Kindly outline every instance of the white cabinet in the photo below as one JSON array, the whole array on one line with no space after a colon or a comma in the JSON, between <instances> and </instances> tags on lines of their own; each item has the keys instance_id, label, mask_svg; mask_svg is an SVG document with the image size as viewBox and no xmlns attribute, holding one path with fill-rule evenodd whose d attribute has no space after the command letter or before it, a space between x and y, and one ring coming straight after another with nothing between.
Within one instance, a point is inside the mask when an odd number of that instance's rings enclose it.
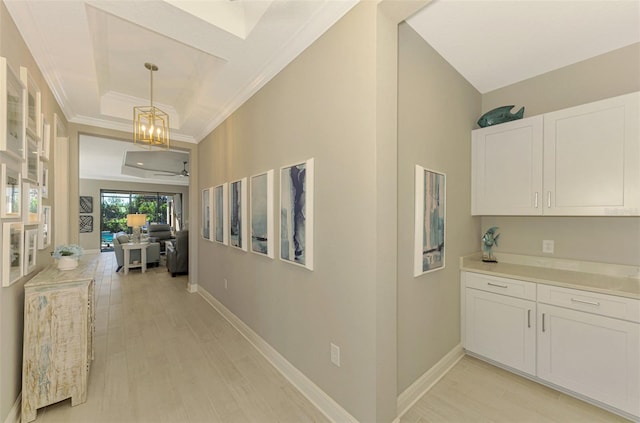
<instances>
[{"instance_id":1,"label":"white cabinet","mask_svg":"<svg viewBox=\"0 0 640 423\"><path fill-rule=\"evenodd\" d=\"M520 120L472 131L472 215L640 215L640 92L629 94Z\"/></svg>"},{"instance_id":2,"label":"white cabinet","mask_svg":"<svg viewBox=\"0 0 640 423\"><path fill-rule=\"evenodd\" d=\"M538 304L538 317L540 324L538 335L538 377L549 382L635 415L640 415L639 403L640 399L639 383L640 379L639 359L640 351L639 324L545 304Z\"/></svg>"},{"instance_id":3,"label":"white cabinet","mask_svg":"<svg viewBox=\"0 0 640 423\"><path fill-rule=\"evenodd\" d=\"M537 347L539 378L586 396L636 416L640 416L640 301L632 299L542 284L538 284L538 317L539 325Z\"/></svg>"},{"instance_id":4,"label":"white cabinet","mask_svg":"<svg viewBox=\"0 0 640 423\"><path fill-rule=\"evenodd\" d=\"M526 373L535 375L535 302L468 288L466 292L466 300L465 329L466 337L464 346L467 350Z\"/></svg>"},{"instance_id":5,"label":"white cabinet","mask_svg":"<svg viewBox=\"0 0 640 423\"><path fill-rule=\"evenodd\" d=\"M534 380L550 385L634 418L640 417L640 300L471 272L462 272L462 343L467 351L530 376Z\"/></svg>"},{"instance_id":6,"label":"white cabinet","mask_svg":"<svg viewBox=\"0 0 640 423\"><path fill-rule=\"evenodd\" d=\"M97 263L97 254L95 258L83 256L77 269L64 271L58 270L55 264L49 266L25 284L22 397L22 422L29 422L36 419L37 409L69 398L73 407L86 401L89 372L93 354L94 316L94 275Z\"/></svg>"},{"instance_id":7,"label":"white cabinet","mask_svg":"<svg viewBox=\"0 0 640 423\"><path fill-rule=\"evenodd\" d=\"M542 215L541 199L542 193L543 127L543 116L537 116L472 131L472 215Z\"/></svg>"}]
</instances>

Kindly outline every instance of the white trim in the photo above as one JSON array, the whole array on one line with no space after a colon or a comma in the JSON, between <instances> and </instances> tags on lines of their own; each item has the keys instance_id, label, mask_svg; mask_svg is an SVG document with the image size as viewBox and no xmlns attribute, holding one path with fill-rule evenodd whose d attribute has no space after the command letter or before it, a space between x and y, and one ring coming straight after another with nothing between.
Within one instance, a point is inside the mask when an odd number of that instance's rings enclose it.
<instances>
[{"instance_id":1,"label":"white trim","mask_svg":"<svg viewBox=\"0 0 640 423\"><path fill-rule=\"evenodd\" d=\"M398 417L402 416L426 393L464 356L464 351L461 344L458 344L433 366L428 370L398 396L397 403Z\"/></svg>"},{"instance_id":2,"label":"white trim","mask_svg":"<svg viewBox=\"0 0 640 423\"><path fill-rule=\"evenodd\" d=\"M8 415L4 422L5 423L20 423L21 419L21 393L20 393L17 398L14 404L10 410Z\"/></svg>"},{"instance_id":3,"label":"white trim","mask_svg":"<svg viewBox=\"0 0 640 423\"><path fill-rule=\"evenodd\" d=\"M198 284L196 283L188 283L187 286L187 292L192 293L197 293L198 291Z\"/></svg>"},{"instance_id":4,"label":"white trim","mask_svg":"<svg viewBox=\"0 0 640 423\"><path fill-rule=\"evenodd\" d=\"M345 410L334 400L289 362L262 338L207 291L203 287L198 287L198 293L232 325L237 330L291 383L315 406L332 422L348 423L352 422L357 423L357 419L350 414Z\"/></svg>"}]
</instances>

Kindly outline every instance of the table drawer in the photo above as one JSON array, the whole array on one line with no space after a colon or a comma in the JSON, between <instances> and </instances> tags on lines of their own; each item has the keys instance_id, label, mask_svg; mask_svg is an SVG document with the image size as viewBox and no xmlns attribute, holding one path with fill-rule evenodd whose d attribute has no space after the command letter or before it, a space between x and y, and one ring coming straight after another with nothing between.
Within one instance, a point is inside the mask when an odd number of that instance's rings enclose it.
<instances>
[{"instance_id":1,"label":"table drawer","mask_svg":"<svg viewBox=\"0 0 640 423\"><path fill-rule=\"evenodd\" d=\"M630 298L616 296L542 284L538 284L537 290L538 302L544 303L605 316L636 322L640 322L640 301Z\"/></svg>"},{"instance_id":2,"label":"table drawer","mask_svg":"<svg viewBox=\"0 0 640 423\"><path fill-rule=\"evenodd\" d=\"M467 272L465 272L465 282L467 287L500 294L508 296L536 301L536 285L535 283L483 274Z\"/></svg>"}]
</instances>

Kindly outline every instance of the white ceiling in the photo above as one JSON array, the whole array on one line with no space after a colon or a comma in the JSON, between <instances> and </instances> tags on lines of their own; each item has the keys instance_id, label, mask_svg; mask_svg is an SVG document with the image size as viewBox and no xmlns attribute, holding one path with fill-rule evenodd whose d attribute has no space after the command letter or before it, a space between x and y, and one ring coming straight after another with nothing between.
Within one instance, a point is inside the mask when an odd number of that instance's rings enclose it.
<instances>
[{"instance_id":1,"label":"white ceiling","mask_svg":"<svg viewBox=\"0 0 640 423\"><path fill-rule=\"evenodd\" d=\"M133 107L149 104L149 71L143 67L146 61L160 66L154 74L154 104L170 114L173 140L199 142L227 117L355 5L358 0L228 0L206 1L172 0L3 0L68 120L72 122L131 132ZM409 19L408 23L478 90L483 93L640 41L640 0L502 0L484 1L435 0ZM87 159L81 154L81 178L97 173L113 172L122 165L123 152L114 147L128 144L116 141L113 148L104 140L94 141L94 158ZM118 151L117 165L104 159ZM182 167L181 160L175 158L173 166Z\"/></svg>"},{"instance_id":2,"label":"white ceiling","mask_svg":"<svg viewBox=\"0 0 640 423\"><path fill-rule=\"evenodd\" d=\"M180 173L183 168L183 161L187 162L186 169L189 170L189 154L181 151L151 150L144 150L129 142L82 134L80 138L79 171L79 178L84 179L111 180L119 181L188 186L189 178L176 175L170 175L166 172Z\"/></svg>"},{"instance_id":3,"label":"white ceiling","mask_svg":"<svg viewBox=\"0 0 640 423\"><path fill-rule=\"evenodd\" d=\"M407 21L422 37L480 92L484 93L569 65L640 41L640 0L536 0L532 1L514 0L473 1L439 0L429 4Z\"/></svg>"}]
</instances>

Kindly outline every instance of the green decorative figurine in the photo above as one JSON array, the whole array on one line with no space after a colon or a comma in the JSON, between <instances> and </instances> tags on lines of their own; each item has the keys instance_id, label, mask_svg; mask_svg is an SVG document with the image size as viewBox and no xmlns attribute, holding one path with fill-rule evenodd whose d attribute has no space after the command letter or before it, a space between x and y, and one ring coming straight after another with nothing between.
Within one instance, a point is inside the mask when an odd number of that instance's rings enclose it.
<instances>
[{"instance_id":1,"label":"green decorative figurine","mask_svg":"<svg viewBox=\"0 0 640 423\"><path fill-rule=\"evenodd\" d=\"M497 263L497 260L493 254L492 249L495 244L496 248L498 245L497 241L500 235L495 233L498 227L490 227L481 238L482 242L482 252L483 250L482 261L485 262L490 262Z\"/></svg>"}]
</instances>

